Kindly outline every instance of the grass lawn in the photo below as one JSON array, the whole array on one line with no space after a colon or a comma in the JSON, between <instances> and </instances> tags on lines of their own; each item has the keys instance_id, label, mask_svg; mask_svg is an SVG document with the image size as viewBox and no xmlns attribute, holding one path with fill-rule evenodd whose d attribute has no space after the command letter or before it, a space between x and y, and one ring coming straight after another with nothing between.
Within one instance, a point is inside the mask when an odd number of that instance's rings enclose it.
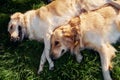
<instances>
[{"instance_id":1,"label":"grass lawn","mask_svg":"<svg viewBox=\"0 0 120 80\"><path fill-rule=\"evenodd\" d=\"M56 61L55 62L55 70L53 71L49 71L48 67L49 69L48 63L45 64L44 71L39 75L37 75L37 72L39 64L40 57L42 53L44 45L43 44L36 41L32 41L26 40L21 43L16 44L9 41L9 35L7 31L7 27L9 20L9 16L15 12L21 11L19 12L24 12L31 9L35 9L41 7L42 5L46 5L46 1L44 0L0 0L0 80L103 80L101 67L100 60L98 53L91 50L86 50L82 51L82 54L84 57L81 63L80 64L78 63L77 62L73 56L69 55L69 53L66 54L61 58ZM113 79L114 80L120 80L120 43L116 43L118 44L114 44L114 45L118 51L116 54L117 55L114 59L113 62L114 66L112 70L111 71L111 75Z\"/></svg>"}]
</instances>

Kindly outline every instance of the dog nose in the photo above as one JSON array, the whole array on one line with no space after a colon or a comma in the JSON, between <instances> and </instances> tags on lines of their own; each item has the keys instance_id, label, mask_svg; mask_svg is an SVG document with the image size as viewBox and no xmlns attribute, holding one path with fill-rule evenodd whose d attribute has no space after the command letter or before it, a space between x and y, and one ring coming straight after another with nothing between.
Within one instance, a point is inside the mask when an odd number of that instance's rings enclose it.
<instances>
[{"instance_id":1,"label":"dog nose","mask_svg":"<svg viewBox=\"0 0 120 80\"><path fill-rule=\"evenodd\" d=\"M10 39L12 42L14 39L14 37L12 35Z\"/></svg>"},{"instance_id":2,"label":"dog nose","mask_svg":"<svg viewBox=\"0 0 120 80\"><path fill-rule=\"evenodd\" d=\"M55 61L55 58L53 54L51 54L50 57L52 60L53 61Z\"/></svg>"},{"instance_id":3,"label":"dog nose","mask_svg":"<svg viewBox=\"0 0 120 80\"><path fill-rule=\"evenodd\" d=\"M15 41L19 41L20 38L18 37L14 38L16 37L11 36L10 41L17 42Z\"/></svg>"}]
</instances>

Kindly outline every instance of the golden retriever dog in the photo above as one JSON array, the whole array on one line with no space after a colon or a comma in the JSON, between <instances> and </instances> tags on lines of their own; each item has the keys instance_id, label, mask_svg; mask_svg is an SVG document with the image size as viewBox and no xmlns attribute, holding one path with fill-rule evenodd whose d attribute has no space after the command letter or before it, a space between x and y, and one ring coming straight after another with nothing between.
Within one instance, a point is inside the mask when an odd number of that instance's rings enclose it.
<instances>
[{"instance_id":1,"label":"golden retriever dog","mask_svg":"<svg viewBox=\"0 0 120 80\"><path fill-rule=\"evenodd\" d=\"M27 37L31 40L35 40L44 42L45 46L45 47L42 54L39 67L38 73L40 73L43 69L44 63L45 65L46 59L47 59L50 66L49 67L50 71L51 70L54 68L54 64L49 55L50 45L50 39L52 32L56 27L64 24L68 22L71 18L76 16L80 14L83 7L84 8L87 10L87 9L91 5L93 7L89 9L88 10L96 9L99 5L100 6L102 5L101 2L103 2L103 4L109 2L106 0L95 0L95 4L92 5L91 4L88 6L89 2L89 0L56 0L47 5L35 10L31 10L24 13L17 12L12 15L11 14L10 20L8 26L8 32L10 33L11 39L11 40L15 42L17 41L21 41L26 37ZM115 3L111 1L107 4L111 4L116 6L117 8L116 3ZM96 6L94 7L93 5L97 5L97 7ZM100 3L98 3L99 1Z\"/></svg>"},{"instance_id":2,"label":"golden retriever dog","mask_svg":"<svg viewBox=\"0 0 120 80\"><path fill-rule=\"evenodd\" d=\"M82 58L82 56L80 53L80 51L86 48L93 49L97 51L99 53L101 60L102 69L104 80L112 80L112 79L109 72L109 68L111 68L111 61L115 56L116 49L110 44L112 43L116 43L120 36L120 10L112 6L108 5L103 7L102 7L99 9L93 11L85 12L81 14L80 15L80 16L72 18L67 24L60 26L54 30L54 31L51 37L51 51L50 55L51 59L55 59L60 58L65 52L70 50L72 54L73 53L74 53L78 62L81 62ZM120 1L116 3L119 3L120 5Z\"/></svg>"}]
</instances>

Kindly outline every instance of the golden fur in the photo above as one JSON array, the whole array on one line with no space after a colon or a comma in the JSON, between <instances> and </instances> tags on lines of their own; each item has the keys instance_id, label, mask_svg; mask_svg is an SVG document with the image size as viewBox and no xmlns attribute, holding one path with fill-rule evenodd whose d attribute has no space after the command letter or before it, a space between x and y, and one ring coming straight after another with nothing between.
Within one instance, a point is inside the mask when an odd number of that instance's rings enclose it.
<instances>
[{"instance_id":1,"label":"golden fur","mask_svg":"<svg viewBox=\"0 0 120 80\"><path fill-rule=\"evenodd\" d=\"M49 56L50 44L50 39L52 32L55 28L68 22L71 18L76 16L80 14L83 9L90 10L91 10L95 9L104 4L108 2L108 0L56 0L47 5L35 10L31 10L24 13L17 12L12 15L11 16L10 21L8 27L8 32L10 33L11 39L11 40L16 41L20 40L21 41L25 38L23 37L27 37L31 40L44 41L45 47L42 54L40 62L40 64L38 72L39 73L43 70L43 66L47 59L50 66L49 69L53 69L54 65L53 62ZM113 5L117 7L117 6L113 4L114 2L107 3ZM94 2L94 4L90 3L90 1Z\"/></svg>"},{"instance_id":2,"label":"golden fur","mask_svg":"<svg viewBox=\"0 0 120 80\"><path fill-rule=\"evenodd\" d=\"M12 42L13 41L17 41L19 40L21 41L25 38L23 37L27 37L31 40L44 41L45 45L45 47L43 53L41 57L40 64L38 72L39 73L43 70L43 66L47 59L50 65L49 69L50 68L51 70L54 66L53 62L49 57L50 41L50 37L53 29L56 27L66 23L73 17L80 14L81 10L80 4L81 6L80 0L56 0L47 5L35 10L30 10L24 13L17 12L12 15L11 14L10 20L8 26L8 31L10 34ZM19 36L19 32L20 32L18 28L20 27L21 29L21 36Z\"/></svg>"},{"instance_id":3,"label":"golden fur","mask_svg":"<svg viewBox=\"0 0 120 80\"><path fill-rule=\"evenodd\" d=\"M69 50L76 55L76 58L79 63L82 59L82 55L80 54L80 50L85 49L83 48L88 48L96 50L99 54L101 59L102 68L104 80L112 80L111 75L110 77L109 69L111 66L111 59L116 56L115 55L116 49L110 44L112 43L116 43L120 36L120 16L119 9L116 8L112 6L108 5L109 6L100 7L102 8L92 11L83 13L79 16L71 19L68 23L68 24L61 26L55 29L52 35L51 40L51 58L55 59L60 57L61 56L67 51ZM119 1L118 1L117 2L119 5L120 3Z\"/></svg>"}]
</instances>

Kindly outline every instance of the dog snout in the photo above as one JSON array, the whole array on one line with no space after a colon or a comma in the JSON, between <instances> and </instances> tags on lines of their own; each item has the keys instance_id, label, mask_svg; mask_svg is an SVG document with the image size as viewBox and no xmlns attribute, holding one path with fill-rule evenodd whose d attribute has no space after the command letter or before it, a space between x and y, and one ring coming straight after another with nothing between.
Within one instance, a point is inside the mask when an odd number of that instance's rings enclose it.
<instances>
[{"instance_id":1,"label":"dog snout","mask_svg":"<svg viewBox=\"0 0 120 80\"><path fill-rule=\"evenodd\" d=\"M10 41L16 42L17 41L21 38L17 37L15 37L11 36Z\"/></svg>"}]
</instances>

